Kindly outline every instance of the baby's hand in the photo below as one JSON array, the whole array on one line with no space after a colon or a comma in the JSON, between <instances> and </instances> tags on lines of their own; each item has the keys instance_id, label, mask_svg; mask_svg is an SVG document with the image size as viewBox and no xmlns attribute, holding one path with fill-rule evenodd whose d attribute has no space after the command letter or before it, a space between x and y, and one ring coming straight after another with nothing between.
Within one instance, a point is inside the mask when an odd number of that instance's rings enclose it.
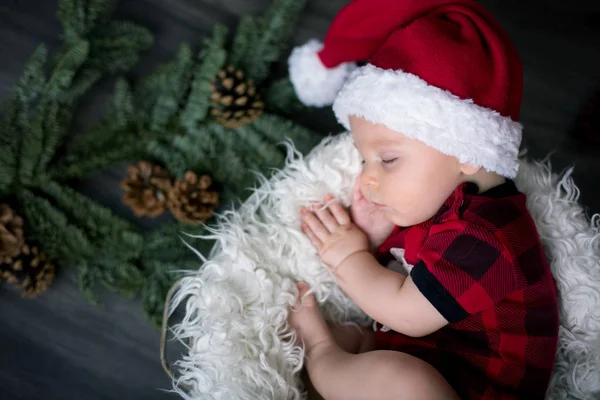
<instances>
[{"instance_id":1,"label":"baby's hand","mask_svg":"<svg viewBox=\"0 0 600 400\"><path fill-rule=\"evenodd\" d=\"M341 206L339 202L335 201L328 206L318 205L311 210L306 209L302 209L302 229L317 249L322 259L334 272L341 263L352 254L362 251L369 251L369 242L366 234L359 228L351 222L350 217L345 209ZM330 195L324 198L324 202L331 202L334 198Z\"/></svg>"},{"instance_id":2,"label":"baby's hand","mask_svg":"<svg viewBox=\"0 0 600 400\"><path fill-rule=\"evenodd\" d=\"M368 201L363 195L360 188L358 179L355 184L352 197L351 208L352 220L368 237L371 245L374 249L380 246L384 241L393 231L395 224L389 221L380 209L374 204Z\"/></svg>"}]
</instances>

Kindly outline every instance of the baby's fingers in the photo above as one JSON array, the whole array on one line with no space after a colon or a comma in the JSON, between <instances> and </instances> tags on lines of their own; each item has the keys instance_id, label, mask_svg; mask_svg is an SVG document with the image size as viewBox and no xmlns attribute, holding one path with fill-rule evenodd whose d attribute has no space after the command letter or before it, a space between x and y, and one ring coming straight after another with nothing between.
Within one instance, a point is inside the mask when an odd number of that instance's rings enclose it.
<instances>
[{"instance_id":1,"label":"baby's fingers","mask_svg":"<svg viewBox=\"0 0 600 400\"><path fill-rule=\"evenodd\" d=\"M307 224L303 223L301 227L301 228L303 232L309 239L313 245L314 246L319 250L321 249L322 245L322 241L315 235Z\"/></svg>"},{"instance_id":2,"label":"baby's fingers","mask_svg":"<svg viewBox=\"0 0 600 400\"><path fill-rule=\"evenodd\" d=\"M342 206L338 201L334 201L329 205L329 209L331 213L339 225L345 225L350 224L351 221L348 213ZM329 201L333 199L333 196L327 200Z\"/></svg>"},{"instance_id":3,"label":"baby's fingers","mask_svg":"<svg viewBox=\"0 0 600 400\"><path fill-rule=\"evenodd\" d=\"M303 221L311 230L316 236L319 240L323 241L330 235L329 231L314 213L304 209L302 212L302 217Z\"/></svg>"},{"instance_id":4,"label":"baby's fingers","mask_svg":"<svg viewBox=\"0 0 600 400\"><path fill-rule=\"evenodd\" d=\"M355 182L352 194L352 202L354 202L358 200L362 197L362 193L360 189L360 174L359 176Z\"/></svg>"}]
</instances>

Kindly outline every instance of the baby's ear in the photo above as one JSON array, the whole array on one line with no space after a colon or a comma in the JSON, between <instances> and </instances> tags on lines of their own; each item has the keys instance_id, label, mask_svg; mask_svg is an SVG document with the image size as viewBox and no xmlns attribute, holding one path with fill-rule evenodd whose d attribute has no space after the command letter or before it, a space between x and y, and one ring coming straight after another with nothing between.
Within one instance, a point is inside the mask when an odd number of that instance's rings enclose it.
<instances>
[{"instance_id":1,"label":"baby's ear","mask_svg":"<svg viewBox=\"0 0 600 400\"><path fill-rule=\"evenodd\" d=\"M476 174L480 171L482 167L480 166L473 166L472 164L466 163L461 163L460 165L460 169L463 174L468 176L472 176Z\"/></svg>"}]
</instances>

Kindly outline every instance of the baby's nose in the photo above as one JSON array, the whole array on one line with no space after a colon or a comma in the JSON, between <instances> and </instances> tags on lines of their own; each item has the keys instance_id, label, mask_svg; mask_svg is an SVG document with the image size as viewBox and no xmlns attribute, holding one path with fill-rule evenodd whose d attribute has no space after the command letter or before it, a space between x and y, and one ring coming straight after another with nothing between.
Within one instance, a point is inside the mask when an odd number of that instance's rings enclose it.
<instances>
[{"instance_id":1,"label":"baby's nose","mask_svg":"<svg viewBox=\"0 0 600 400\"><path fill-rule=\"evenodd\" d=\"M370 190L377 190L378 188L378 182L376 178L376 177L371 174L365 173L363 173L360 178L360 182L361 190L363 193L363 195L365 195L365 191Z\"/></svg>"}]
</instances>

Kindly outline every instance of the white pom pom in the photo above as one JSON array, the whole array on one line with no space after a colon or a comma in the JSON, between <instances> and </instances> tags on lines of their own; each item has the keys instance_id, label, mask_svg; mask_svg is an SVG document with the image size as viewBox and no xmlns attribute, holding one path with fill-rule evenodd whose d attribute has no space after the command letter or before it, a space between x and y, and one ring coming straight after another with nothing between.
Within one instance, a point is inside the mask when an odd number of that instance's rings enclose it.
<instances>
[{"instance_id":1,"label":"white pom pom","mask_svg":"<svg viewBox=\"0 0 600 400\"><path fill-rule=\"evenodd\" d=\"M296 47L292 52L288 60L290 79L301 102L308 106L312 106L321 107L333 104L334 100L350 74L356 67L356 63L344 63L334 68L328 68L323 65L317 54L323 48L323 44L317 40L312 40L302 46Z\"/></svg>"}]
</instances>

